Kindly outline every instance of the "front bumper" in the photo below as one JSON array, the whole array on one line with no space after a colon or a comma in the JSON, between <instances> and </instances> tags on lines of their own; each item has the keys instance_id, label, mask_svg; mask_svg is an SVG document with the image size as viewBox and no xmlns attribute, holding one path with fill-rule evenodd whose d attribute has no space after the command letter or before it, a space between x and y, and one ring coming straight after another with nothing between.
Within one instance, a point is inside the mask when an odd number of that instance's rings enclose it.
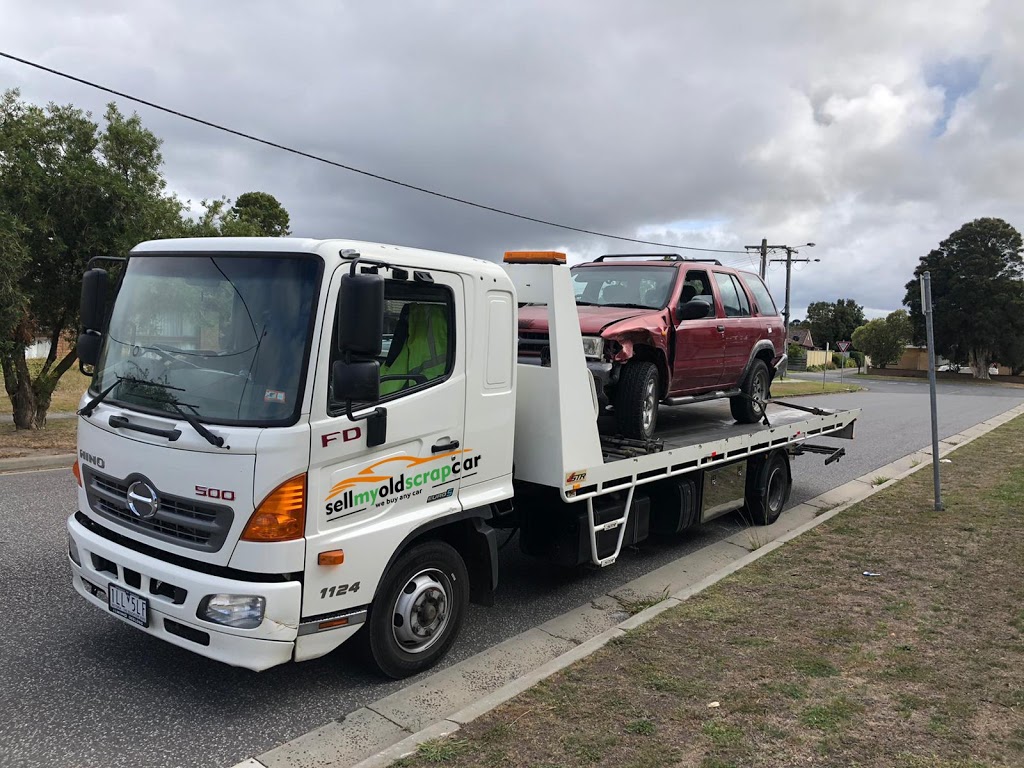
<instances>
[{"instance_id":1,"label":"front bumper","mask_svg":"<svg viewBox=\"0 0 1024 768\"><path fill-rule=\"evenodd\" d=\"M68 532L77 547L81 566L69 558L75 589L84 599L134 628L205 657L243 668L259 671L292 660L298 630L301 600L301 584L295 581L267 583L223 578L175 565L132 550L89 530L72 516L68 521ZM266 599L266 609L262 623L254 629L241 629L223 626L198 618L197 611L200 601L207 595L216 593L259 595ZM145 628L109 612L106 597L111 582L149 601L149 626Z\"/></svg>"},{"instance_id":2,"label":"front bumper","mask_svg":"<svg viewBox=\"0 0 1024 768\"><path fill-rule=\"evenodd\" d=\"M615 367L613 363L591 360L587 360L587 367L594 379L596 391L600 409L602 410L609 405L609 398L608 391L613 382Z\"/></svg>"}]
</instances>

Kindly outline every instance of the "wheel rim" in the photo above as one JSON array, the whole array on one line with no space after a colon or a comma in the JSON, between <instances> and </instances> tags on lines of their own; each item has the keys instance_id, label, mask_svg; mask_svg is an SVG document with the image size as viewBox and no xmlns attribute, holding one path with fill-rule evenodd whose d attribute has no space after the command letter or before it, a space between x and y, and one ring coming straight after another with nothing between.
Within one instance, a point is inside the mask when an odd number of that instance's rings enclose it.
<instances>
[{"instance_id":1,"label":"wheel rim","mask_svg":"<svg viewBox=\"0 0 1024 768\"><path fill-rule=\"evenodd\" d=\"M752 389L751 396L762 410L767 398L767 384L765 375L759 372L754 378L752 385Z\"/></svg>"},{"instance_id":2,"label":"wheel rim","mask_svg":"<svg viewBox=\"0 0 1024 768\"><path fill-rule=\"evenodd\" d=\"M645 389L642 413L642 424L645 434L649 434L652 426L657 406L655 387L655 381L652 379L647 382Z\"/></svg>"},{"instance_id":3,"label":"wheel rim","mask_svg":"<svg viewBox=\"0 0 1024 768\"><path fill-rule=\"evenodd\" d=\"M781 511L785 494L785 482L781 468L776 467L771 473L768 480L767 495L767 505L769 512L773 515Z\"/></svg>"},{"instance_id":4,"label":"wheel rim","mask_svg":"<svg viewBox=\"0 0 1024 768\"><path fill-rule=\"evenodd\" d=\"M393 612L392 627L394 639L404 651L414 654L425 651L439 641L444 634L450 618L452 583L444 572L432 568L421 571L408 580L396 600Z\"/></svg>"}]
</instances>

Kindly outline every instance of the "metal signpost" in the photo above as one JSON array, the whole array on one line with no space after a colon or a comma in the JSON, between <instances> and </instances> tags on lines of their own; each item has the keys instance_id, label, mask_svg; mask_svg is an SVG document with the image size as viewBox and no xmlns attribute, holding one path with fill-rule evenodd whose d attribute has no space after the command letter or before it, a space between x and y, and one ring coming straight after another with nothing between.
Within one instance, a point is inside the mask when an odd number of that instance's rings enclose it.
<instances>
[{"instance_id":1,"label":"metal signpost","mask_svg":"<svg viewBox=\"0 0 1024 768\"><path fill-rule=\"evenodd\" d=\"M932 302L930 280L930 272L926 270L920 278L922 310L925 316L928 353L932 439L933 463L934 499L935 511L942 511L939 459L939 447L937 413L937 401Z\"/></svg>"},{"instance_id":2,"label":"metal signpost","mask_svg":"<svg viewBox=\"0 0 1024 768\"><path fill-rule=\"evenodd\" d=\"M837 341L837 347L842 354L842 366L840 370L840 382L842 385L846 362L848 358L848 352L852 342L848 341Z\"/></svg>"}]
</instances>

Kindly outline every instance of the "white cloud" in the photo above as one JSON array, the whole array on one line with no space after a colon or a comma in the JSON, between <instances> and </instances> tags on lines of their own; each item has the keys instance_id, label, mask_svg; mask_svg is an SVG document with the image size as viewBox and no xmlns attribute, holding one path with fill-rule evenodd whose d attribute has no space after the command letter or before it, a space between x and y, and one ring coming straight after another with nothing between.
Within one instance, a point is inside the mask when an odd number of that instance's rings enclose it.
<instances>
[{"instance_id":1,"label":"white cloud","mask_svg":"<svg viewBox=\"0 0 1024 768\"><path fill-rule=\"evenodd\" d=\"M302 149L456 195L585 228L705 247L741 248L767 237L773 243L817 242L812 261L794 273L794 316L811 301L850 296L879 314L898 307L917 259L965 221L994 214L1024 228L1024 46L1024 6L1014 0L934 2L728 2L705 4L595 0L559 3L382 2L224 3L57 2L29 4L0 0L4 50ZM291 212L296 234L377 239L490 257L512 248L562 248L575 259L641 248L466 209L263 147L140 107L144 122L165 140L166 173L173 189L193 200L260 189L276 194ZM0 80L33 101L73 102L101 114L107 96L2 60ZM943 132L948 96L933 72L960 60L980 63L976 88L956 96ZM781 301L784 282L777 264L770 273L772 290ZM746 255L725 255L722 260L750 268Z\"/></svg>"}]
</instances>

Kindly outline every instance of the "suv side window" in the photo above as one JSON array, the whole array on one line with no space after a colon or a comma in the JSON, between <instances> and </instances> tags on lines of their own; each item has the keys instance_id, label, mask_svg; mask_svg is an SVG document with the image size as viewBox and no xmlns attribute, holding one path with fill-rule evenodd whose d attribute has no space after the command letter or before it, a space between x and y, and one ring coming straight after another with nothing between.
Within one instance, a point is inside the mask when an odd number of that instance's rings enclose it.
<instances>
[{"instance_id":1,"label":"suv side window","mask_svg":"<svg viewBox=\"0 0 1024 768\"><path fill-rule=\"evenodd\" d=\"M726 317L738 317L743 316L738 292L730 274L716 273L715 278L719 288Z\"/></svg>"},{"instance_id":2,"label":"suv side window","mask_svg":"<svg viewBox=\"0 0 1024 768\"><path fill-rule=\"evenodd\" d=\"M778 311L769 292L763 282L758 276L751 274L745 274L743 278L746 285L752 295L757 306L758 314L769 316L778 316Z\"/></svg>"},{"instance_id":3,"label":"suv side window","mask_svg":"<svg viewBox=\"0 0 1024 768\"><path fill-rule=\"evenodd\" d=\"M730 275L738 296L741 316L748 317L751 315L751 309L749 301L741 282L739 280L735 275Z\"/></svg>"},{"instance_id":4,"label":"suv side window","mask_svg":"<svg viewBox=\"0 0 1024 768\"><path fill-rule=\"evenodd\" d=\"M705 299L714 309L715 306L714 295L707 272L703 270L688 270L685 277L679 304L683 304L695 298Z\"/></svg>"},{"instance_id":5,"label":"suv side window","mask_svg":"<svg viewBox=\"0 0 1024 768\"><path fill-rule=\"evenodd\" d=\"M413 391L419 391L444 381L452 371L454 360L454 301L451 293L446 287L418 282L386 280L384 324L380 362L381 382L380 386L381 402L386 402ZM333 414L343 408L345 404L334 400L332 392L329 396L328 410ZM331 368L338 357L336 331L331 350Z\"/></svg>"}]
</instances>

